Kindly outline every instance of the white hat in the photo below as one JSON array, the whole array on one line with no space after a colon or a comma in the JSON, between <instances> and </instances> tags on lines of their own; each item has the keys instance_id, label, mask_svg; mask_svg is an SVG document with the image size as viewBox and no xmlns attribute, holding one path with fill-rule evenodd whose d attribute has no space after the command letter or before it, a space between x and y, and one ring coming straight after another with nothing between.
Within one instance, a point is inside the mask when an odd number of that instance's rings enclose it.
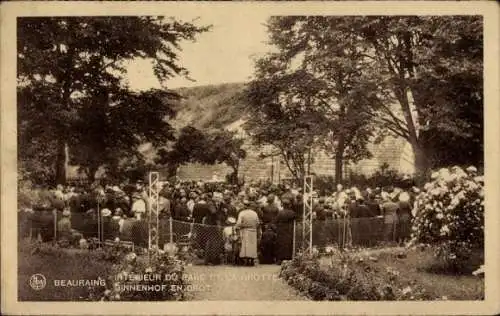
<instances>
[{"instance_id":1,"label":"white hat","mask_svg":"<svg viewBox=\"0 0 500 316\"><path fill-rule=\"evenodd\" d=\"M410 197L408 193L404 191L399 195L399 201L402 202L408 202L410 201Z\"/></svg>"},{"instance_id":2,"label":"white hat","mask_svg":"<svg viewBox=\"0 0 500 316\"><path fill-rule=\"evenodd\" d=\"M103 210L102 208L101 215L104 217L111 216L112 212L107 208L104 208Z\"/></svg>"},{"instance_id":3,"label":"white hat","mask_svg":"<svg viewBox=\"0 0 500 316\"><path fill-rule=\"evenodd\" d=\"M223 197L222 193L218 192L214 192L213 195L214 200L216 198L222 199Z\"/></svg>"}]
</instances>

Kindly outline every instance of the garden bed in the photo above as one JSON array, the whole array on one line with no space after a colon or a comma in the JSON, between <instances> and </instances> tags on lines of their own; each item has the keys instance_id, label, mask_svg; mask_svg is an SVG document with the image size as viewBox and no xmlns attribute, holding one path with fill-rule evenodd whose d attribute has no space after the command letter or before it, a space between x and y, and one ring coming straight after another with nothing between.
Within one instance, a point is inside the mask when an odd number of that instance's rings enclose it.
<instances>
[{"instance_id":1,"label":"garden bed","mask_svg":"<svg viewBox=\"0 0 500 316\"><path fill-rule=\"evenodd\" d=\"M105 279L110 273L113 263L103 258L96 252L92 252L81 250L64 250L42 246L41 250L36 250L27 243L20 243L18 255L18 299L21 301L80 301L87 300L89 295L89 289L84 286L55 286L54 280L97 280L98 278ZM32 289L29 282L32 275L41 273L47 280L46 287L40 290L36 290Z\"/></svg>"},{"instance_id":2,"label":"garden bed","mask_svg":"<svg viewBox=\"0 0 500 316\"><path fill-rule=\"evenodd\" d=\"M300 256L291 261L286 262L282 265L281 276L291 285L314 300L439 300L479 300L484 299L484 278L466 274L456 274L436 273L428 270L435 265L433 253L429 249L421 250L417 249L405 250L401 248L379 249L375 251L368 251L364 250L346 253L336 252L330 256L312 257Z\"/></svg>"},{"instance_id":3,"label":"garden bed","mask_svg":"<svg viewBox=\"0 0 500 316\"><path fill-rule=\"evenodd\" d=\"M129 301L152 301L183 300L187 284L183 278L184 266L183 262L163 252L152 255L150 261L146 255L138 256L134 253L118 247L109 247L105 249L88 250L69 248L60 248L48 243L31 243L22 241L19 245L18 260L18 301L94 301L98 300ZM37 289L30 282L35 274L42 275L46 282L41 288ZM144 280L135 280L140 276L146 276Z\"/></svg>"}]
</instances>

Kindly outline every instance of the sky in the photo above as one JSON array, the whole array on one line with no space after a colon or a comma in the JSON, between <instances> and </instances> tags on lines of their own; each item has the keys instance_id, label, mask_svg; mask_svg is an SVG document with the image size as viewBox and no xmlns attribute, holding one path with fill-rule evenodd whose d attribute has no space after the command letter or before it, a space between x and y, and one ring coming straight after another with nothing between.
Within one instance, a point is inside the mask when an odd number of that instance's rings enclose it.
<instances>
[{"instance_id":1,"label":"sky","mask_svg":"<svg viewBox=\"0 0 500 316\"><path fill-rule=\"evenodd\" d=\"M196 21L196 25L212 25L212 30L198 35L196 42L181 42L182 50L179 54L179 63L190 72L190 77L197 82L192 82L181 77L173 78L167 81L167 87L171 89L182 87L186 87L233 82L247 82L253 74L254 64L254 59L270 51L270 47L266 44L267 36L265 24L267 19L266 15L245 14L241 12L236 15L233 10L232 14L223 15L204 15ZM161 88L160 84L154 75L150 61L144 60L137 60L130 63L127 68L129 86L134 90L146 90L152 88ZM186 22L191 19L182 19Z\"/></svg>"}]
</instances>

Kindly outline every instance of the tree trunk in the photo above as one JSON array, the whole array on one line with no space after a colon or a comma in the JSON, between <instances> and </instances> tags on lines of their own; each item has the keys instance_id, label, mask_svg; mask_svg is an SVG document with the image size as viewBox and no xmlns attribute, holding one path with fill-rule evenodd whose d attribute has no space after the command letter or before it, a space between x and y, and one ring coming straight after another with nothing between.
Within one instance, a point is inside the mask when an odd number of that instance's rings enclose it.
<instances>
[{"instance_id":1,"label":"tree trunk","mask_svg":"<svg viewBox=\"0 0 500 316\"><path fill-rule=\"evenodd\" d=\"M415 167L417 176L425 175L428 170L429 166L428 160L425 153L425 149L423 147L420 143L418 132L412 115L412 111L408 97L407 90L404 88L396 88L395 92L398 99L401 104L409 135L408 140L412 147L415 157Z\"/></svg>"},{"instance_id":2,"label":"tree trunk","mask_svg":"<svg viewBox=\"0 0 500 316\"><path fill-rule=\"evenodd\" d=\"M415 166L417 182L419 184L423 184L421 183L425 178L425 176L429 168L429 161L424 149L422 147L418 142L418 140L410 140L411 145L415 156Z\"/></svg>"},{"instance_id":3,"label":"tree trunk","mask_svg":"<svg viewBox=\"0 0 500 316\"><path fill-rule=\"evenodd\" d=\"M85 169L86 171L87 178L90 184L95 182L96 174L98 167L89 167Z\"/></svg>"},{"instance_id":4,"label":"tree trunk","mask_svg":"<svg viewBox=\"0 0 500 316\"><path fill-rule=\"evenodd\" d=\"M343 178L343 159L345 146L344 137L345 136L341 135L339 137L338 145L335 152L335 181L336 185L341 184L342 184Z\"/></svg>"},{"instance_id":5,"label":"tree trunk","mask_svg":"<svg viewBox=\"0 0 500 316\"><path fill-rule=\"evenodd\" d=\"M66 153L67 155L66 149L66 145L64 141L60 140L59 140L58 144L58 148L57 157L55 162L56 178L55 177L56 184L59 184L66 185Z\"/></svg>"},{"instance_id":6,"label":"tree trunk","mask_svg":"<svg viewBox=\"0 0 500 316\"><path fill-rule=\"evenodd\" d=\"M239 170L239 163L236 163L233 167L232 165L233 171L231 179L232 184L238 184Z\"/></svg>"}]
</instances>

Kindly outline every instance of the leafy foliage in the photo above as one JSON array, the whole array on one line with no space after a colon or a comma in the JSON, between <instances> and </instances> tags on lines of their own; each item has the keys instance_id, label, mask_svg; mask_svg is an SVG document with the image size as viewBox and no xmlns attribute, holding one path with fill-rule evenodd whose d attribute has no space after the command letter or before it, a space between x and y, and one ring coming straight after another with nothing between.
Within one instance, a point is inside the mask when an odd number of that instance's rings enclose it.
<instances>
[{"instance_id":1,"label":"leafy foliage","mask_svg":"<svg viewBox=\"0 0 500 316\"><path fill-rule=\"evenodd\" d=\"M192 126L186 126L181 129L177 139L170 149L162 148L158 151L157 163L170 166L171 171L176 170L179 165L192 162L197 162L206 164L225 163L234 170L233 179L236 182L240 160L246 158L246 152L242 147L244 143L243 139L237 137L235 132L231 132L226 130L218 130L211 132L206 132L198 129Z\"/></svg>"},{"instance_id":2,"label":"leafy foliage","mask_svg":"<svg viewBox=\"0 0 500 316\"><path fill-rule=\"evenodd\" d=\"M338 183L343 159L354 160L369 156L365 145L370 140L379 140L389 133L409 140L415 154L416 170L425 173L431 166L448 164L482 163L482 124L483 120L482 73L482 20L476 16L382 16L358 17L334 16L272 17L268 23L270 43L275 45L278 52L269 54L256 63L256 78L250 89L251 103L255 111L250 128L264 135L263 139L272 145L275 138L272 129L274 122L287 117L277 110L284 109L317 114L299 118L301 122L310 119L325 135L312 128L308 134L321 137L307 144L322 144L336 155L336 174ZM285 124L281 127L290 131L290 143L304 143L292 125ZM299 148L298 153L303 154L303 148Z\"/></svg>"},{"instance_id":3,"label":"leafy foliage","mask_svg":"<svg viewBox=\"0 0 500 316\"><path fill-rule=\"evenodd\" d=\"M197 34L209 29L162 17L31 17L18 19L18 94L19 154L22 160L39 160L54 163L54 181L64 182L64 165L66 158L66 145L70 150L70 161L81 165L91 179L98 167L116 164L121 156L137 154L137 145L148 141L159 145L172 138L173 130L165 119L174 115L172 104L178 97L175 92L154 90L141 92L131 92L124 80L125 62L137 58L151 59L154 71L161 83L176 75L187 75L187 70L178 64L177 58L181 40L194 40ZM37 144L47 144L47 152L38 151ZM28 161L25 167L32 167Z\"/></svg>"},{"instance_id":4,"label":"leafy foliage","mask_svg":"<svg viewBox=\"0 0 500 316\"><path fill-rule=\"evenodd\" d=\"M183 262L161 251L161 252L151 254L150 262L146 262L142 260L133 252L129 253L122 258L114 265L106 284L107 288L103 291L90 293L90 300L111 301L161 301L172 300L176 301L183 300L186 283L183 277L184 269ZM148 288L150 290L127 290L126 286L140 286ZM144 280L138 280L142 276L146 276Z\"/></svg>"},{"instance_id":5,"label":"leafy foliage","mask_svg":"<svg viewBox=\"0 0 500 316\"><path fill-rule=\"evenodd\" d=\"M271 53L257 62L257 78L250 86L248 95L255 112L248 127L257 137L257 142L271 144L278 148L288 164L289 168L296 178L300 179L304 173L304 156L311 147L320 147L336 153L336 180L340 183L343 159L354 161L370 156L365 147L371 134L368 115L358 109L367 103L366 98L362 98L357 90L361 88L359 81L363 78L360 69L364 65L361 56L353 47L350 39L337 32L323 18L307 17L276 17L270 19L268 26L271 41L278 49L279 53ZM332 57L331 49L341 53ZM276 129L284 130L280 133L276 133ZM363 85L362 89L367 90L367 86Z\"/></svg>"},{"instance_id":6,"label":"leafy foliage","mask_svg":"<svg viewBox=\"0 0 500 316\"><path fill-rule=\"evenodd\" d=\"M437 245L437 255L455 269L471 268L462 266L467 260L474 249L484 249L484 185L482 177L476 175L473 167L468 173L455 166L452 170L444 168L433 174L433 180L425 185L424 191L417 196L416 200L417 206L415 218L413 225L413 242Z\"/></svg>"}]
</instances>

